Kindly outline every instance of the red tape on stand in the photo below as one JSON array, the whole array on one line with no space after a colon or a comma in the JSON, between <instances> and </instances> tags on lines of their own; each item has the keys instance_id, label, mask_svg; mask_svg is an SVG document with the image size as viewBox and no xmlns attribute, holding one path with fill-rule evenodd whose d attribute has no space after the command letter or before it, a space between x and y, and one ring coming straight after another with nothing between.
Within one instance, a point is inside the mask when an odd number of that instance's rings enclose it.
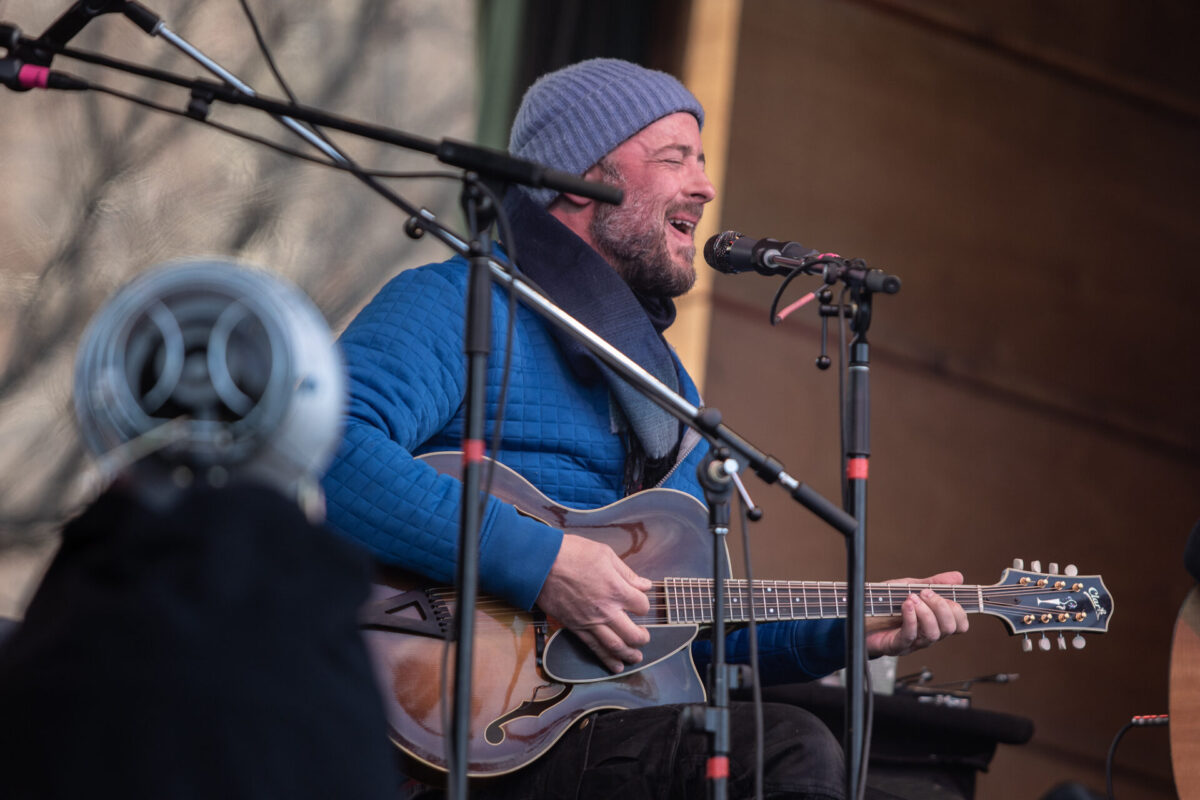
<instances>
[{"instance_id":1,"label":"red tape on stand","mask_svg":"<svg viewBox=\"0 0 1200 800\"><path fill-rule=\"evenodd\" d=\"M475 439L477 440L463 440L462 448L464 465L481 462L484 459L485 449L484 441Z\"/></svg>"},{"instance_id":2,"label":"red tape on stand","mask_svg":"<svg viewBox=\"0 0 1200 800\"><path fill-rule=\"evenodd\" d=\"M868 478L869 466L868 468L869 460L860 456L859 458L852 458L847 461L846 473L848 479L858 479L865 480Z\"/></svg>"}]
</instances>

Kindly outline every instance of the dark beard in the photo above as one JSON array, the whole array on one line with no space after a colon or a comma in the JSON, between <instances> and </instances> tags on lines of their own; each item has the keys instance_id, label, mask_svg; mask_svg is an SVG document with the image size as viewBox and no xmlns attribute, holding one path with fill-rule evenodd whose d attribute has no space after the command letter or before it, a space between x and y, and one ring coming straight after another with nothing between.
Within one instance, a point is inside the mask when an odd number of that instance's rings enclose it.
<instances>
[{"instance_id":1,"label":"dark beard","mask_svg":"<svg viewBox=\"0 0 1200 800\"><path fill-rule=\"evenodd\" d=\"M604 204L598 205L589 230L593 242L602 256L608 261L634 291L652 297L675 298L689 291L695 283L696 273L690 266L695 257L695 245L691 246L682 254L690 267L681 270L669 251L666 233L645 211L643 206L627 194L625 203L619 206ZM607 183L624 188L624 181L614 166L603 161L599 165ZM667 209L667 218L673 212L687 210L699 217L701 206L681 205Z\"/></svg>"}]
</instances>

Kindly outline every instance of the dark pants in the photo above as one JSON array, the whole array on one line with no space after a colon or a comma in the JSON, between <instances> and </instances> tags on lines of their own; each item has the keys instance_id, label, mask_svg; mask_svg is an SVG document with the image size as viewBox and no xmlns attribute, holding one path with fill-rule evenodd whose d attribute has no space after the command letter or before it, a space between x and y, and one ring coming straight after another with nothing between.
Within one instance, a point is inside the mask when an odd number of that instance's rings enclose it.
<instances>
[{"instance_id":1,"label":"dark pants","mask_svg":"<svg viewBox=\"0 0 1200 800\"><path fill-rule=\"evenodd\" d=\"M472 783L470 797L488 800L514 800L522 798L565 800L611 799L628 800L659 800L707 797L705 770L710 737L702 733L682 730L678 705L635 710L598 712L575 726L541 759L511 775ZM764 797L771 798L843 799L844 766L841 747L823 723L811 714L794 706L764 703ZM748 703L732 703L731 716L729 796L732 800L754 797L755 744L753 706Z\"/></svg>"}]
</instances>

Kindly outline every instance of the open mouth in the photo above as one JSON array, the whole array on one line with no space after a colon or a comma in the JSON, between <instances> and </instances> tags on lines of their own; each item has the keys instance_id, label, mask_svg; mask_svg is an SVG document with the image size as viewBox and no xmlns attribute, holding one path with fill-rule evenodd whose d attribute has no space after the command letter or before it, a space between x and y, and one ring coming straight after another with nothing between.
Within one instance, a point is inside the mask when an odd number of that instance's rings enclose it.
<instances>
[{"instance_id":1,"label":"open mouth","mask_svg":"<svg viewBox=\"0 0 1200 800\"><path fill-rule=\"evenodd\" d=\"M677 218L669 218L668 223L675 229L690 238L692 237L696 226L695 222Z\"/></svg>"}]
</instances>

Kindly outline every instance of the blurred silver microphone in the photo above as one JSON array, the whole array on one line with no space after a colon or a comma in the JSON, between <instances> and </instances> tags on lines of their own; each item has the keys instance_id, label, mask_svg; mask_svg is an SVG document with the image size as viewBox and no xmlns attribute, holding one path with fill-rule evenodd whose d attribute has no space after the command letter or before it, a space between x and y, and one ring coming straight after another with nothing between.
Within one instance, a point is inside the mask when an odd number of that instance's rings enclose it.
<instances>
[{"instance_id":1,"label":"blurred silver microphone","mask_svg":"<svg viewBox=\"0 0 1200 800\"><path fill-rule=\"evenodd\" d=\"M345 397L344 368L325 320L310 299L296 287L271 274L222 260L188 260L167 263L144 273L120 290L93 318L83 336L75 366L74 402L81 435L108 477L124 474L143 494L164 493L199 480L214 485L251 480L295 496L314 491L339 442Z\"/></svg>"}]
</instances>

